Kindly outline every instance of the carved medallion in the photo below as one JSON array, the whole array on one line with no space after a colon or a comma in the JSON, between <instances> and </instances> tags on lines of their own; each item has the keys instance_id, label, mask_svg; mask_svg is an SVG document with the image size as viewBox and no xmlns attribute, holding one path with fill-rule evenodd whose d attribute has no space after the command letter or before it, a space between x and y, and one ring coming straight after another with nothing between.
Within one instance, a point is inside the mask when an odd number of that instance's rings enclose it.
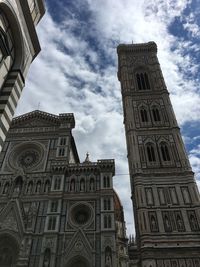
<instances>
[{"instance_id":1,"label":"carved medallion","mask_svg":"<svg viewBox=\"0 0 200 267\"><path fill-rule=\"evenodd\" d=\"M76 252L77 251L78 252L82 250L84 246L83 245L82 241L78 240L75 244L74 247Z\"/></svg>"}]
</instances>

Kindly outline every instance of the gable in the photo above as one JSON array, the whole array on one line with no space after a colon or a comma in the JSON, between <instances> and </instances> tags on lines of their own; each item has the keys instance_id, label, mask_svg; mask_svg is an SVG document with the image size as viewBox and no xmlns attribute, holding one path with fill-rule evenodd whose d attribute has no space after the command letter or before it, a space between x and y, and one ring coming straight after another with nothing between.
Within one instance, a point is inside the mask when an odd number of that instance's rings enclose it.
<instances>
[{"instance_id":1,"label":"gable","mask_svg":"<svg viewBox=\"0 0 200 267\"><path fill-rule=\"evenodd\" d=\"M34 110L36 111L30 112L25 114L14 118L11 125L11 128L19 128L23 127L24 128L33 127L38 126L36 127L49 126L47 127L56 126L60 124L59 116L44 112L38 110Z\"/></svg>"},{"instance_id":2,"label":"gable","mask_svg":"<svg viewBox=\"0 0 200 267\"><path fill-rule=\"evenodd\" d=\"M23 236L24 230L24 226L22 218L21 209L20 209L18 200L16 200L8 202L8 204L4 206L0 213L0 229L6 231L12 231L17 233L21 236Z\"/></svg>"},{"instance_id":3,"label":"gable","mask_svg":"<svg viewBox=\"0 0 200 267\"><path fill-rule=\"evenodd\" d=\"M71 240L68 240L68 245L66 249L65 257L65 261L69 261L73 258L77 256L82 256L87 259L91 259L92 257L92 248L85 234L82 230L83 229L78 229L78 230L73 236Z\"/></svg>"}]
</instances>

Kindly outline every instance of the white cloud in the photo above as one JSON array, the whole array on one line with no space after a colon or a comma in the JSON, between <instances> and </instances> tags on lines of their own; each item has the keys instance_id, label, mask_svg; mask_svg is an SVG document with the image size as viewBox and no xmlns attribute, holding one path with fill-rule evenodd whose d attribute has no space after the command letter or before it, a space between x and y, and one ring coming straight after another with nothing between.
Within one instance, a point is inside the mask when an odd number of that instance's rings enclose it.
<instances>
[{"instance_id":1,"label":"white cloud","mask_svg":"<svg viewBox=\"0 0 200 267\"><path fill-rule=\"evenodd\" d=\"M83 5L92 13L88 26L78 20L77 16L66 7L64 19L60 25L54 23L48 11L38 27L38 32L42 50L38 58L33 62L16 115L38 109L55 114L67 112L75 112L76 124L77 129L73 130L81 160L84 160L85 154L89 150L92 160L104 158L116 158L116 174L126 174L114 177L114 183L124 205L127 224L129 234L133 232L132 207L131 203L125 140L121 102L120 84L117 80L117 60L116 47L119 42L123 43L156 41L158 48L158 56L169 90L172 94L172 100L180 125L192 121L198 121L200 116L200 98L198 92L199 86L197 81L190 81L185 74L188 70L197 71L197 66L191 57L183 53L189 49L199 51L198 45L173 36L168 31L169 26L177 16L183 16L183 10L192 1L182 0L177 1L169 0L165 1L157 0L146 1L126 0L90 0L81 2L77 0L74 4ZM111 62L106 62L103 69L98 66L103 63L100 52L89 45L86 38L89 33ZM200 170L196 167L199 159L198 155L193 155L189 158L198 174ZM81 34L77 35L73 31L78 26ZM93 65L88 63L87 56ZM189 29L189 25L184 27Z\"/></svg>"}]
</instances>

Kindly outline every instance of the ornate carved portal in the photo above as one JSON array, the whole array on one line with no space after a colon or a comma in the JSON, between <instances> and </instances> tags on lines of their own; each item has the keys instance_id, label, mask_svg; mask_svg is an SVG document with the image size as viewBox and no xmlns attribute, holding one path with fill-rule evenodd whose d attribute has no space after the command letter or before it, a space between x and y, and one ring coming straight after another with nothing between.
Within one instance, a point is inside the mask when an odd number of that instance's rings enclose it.
<instances>
[{"instance_id":1,"label":"ornate carved portal","mask_svg":"<svg viewBox=\"0 0 200 267\"><path fill-rule=\"evenodd\" d=\"M76 257L72 260L71 264L67 265L67 267L69 266L70 267L90 267L90 266L84 258L80 257Z\"/></svg>"}]
</instances>

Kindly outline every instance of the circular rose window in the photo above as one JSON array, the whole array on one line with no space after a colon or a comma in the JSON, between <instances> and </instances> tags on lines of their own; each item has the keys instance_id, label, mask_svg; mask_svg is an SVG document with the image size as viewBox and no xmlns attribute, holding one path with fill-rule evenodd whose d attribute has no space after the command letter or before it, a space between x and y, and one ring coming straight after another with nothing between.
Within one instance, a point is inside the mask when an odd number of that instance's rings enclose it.
<instances>
[{"instance_id":1,"label":"circular rose window","mask_svg":"<svg viewBox=\"0 0 200 267\"><path fill-rule=\"evenodd\" d=\"M73 223L75 223L77 225L84 225L88 223L90 221L91 217L91 209L88 205L84 204L79 204L75 206L73 206L71 211Z\"/></svg>"},{"instance_id":2,"label":"circular rose window","mask_svg":"<svg viewBox=\"0 0 200 267\"><path fill-rule=\"evenodd\" d=\"M11 152L9 156L9 165L14 168L18 168L20 167L28 169L36 167L41 161L44 154L44 150L42 146L40 144L36 143L31 143L25 142L14 147Z\"/></svg>"},{"instance_id":3,"label":"circular rose window","mask_svg":"<svg viewBox=\"0 0 200 267\"><path fill-rule=\"evenodd\" d=\"M40 159L38 151L32 150L28 150L20 154L20 157L19 155L17 163L20 167L24 167L28 168L33 166L39 162L39 157Z\"/></svg>"}]
</instances>

